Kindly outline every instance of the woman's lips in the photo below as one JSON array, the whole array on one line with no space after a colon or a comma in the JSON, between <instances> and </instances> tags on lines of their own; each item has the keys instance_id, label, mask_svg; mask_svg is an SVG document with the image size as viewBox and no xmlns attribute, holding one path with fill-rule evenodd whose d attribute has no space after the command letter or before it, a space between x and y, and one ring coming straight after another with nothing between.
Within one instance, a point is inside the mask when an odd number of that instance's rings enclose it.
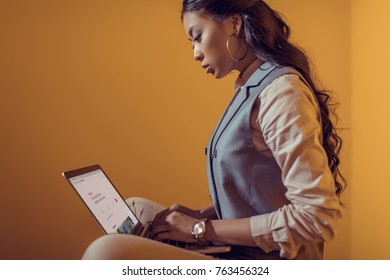
<instances>
[{"instance_id":1,"label":"woman's lips","mask_svg":"<svg viewBox=\"0 0 390 280\"><path fill-rule=\"evenodd\" d=\"M210 65L202 65L202 68L204 68L207 74L210 73L212 73L213 75L214 71L213 68L210 67Z\"/></svg>"},{"instance_id":2,"label":"woman's lips","mask_svg":"<svg viewBox=\"0 0 390 280\"><path fill-rule=\"evenodd\" d=\"M214 71L210 66L207 66L206 71L207 74L212 73L213 75Z\"/></svg>"}]
</instances>

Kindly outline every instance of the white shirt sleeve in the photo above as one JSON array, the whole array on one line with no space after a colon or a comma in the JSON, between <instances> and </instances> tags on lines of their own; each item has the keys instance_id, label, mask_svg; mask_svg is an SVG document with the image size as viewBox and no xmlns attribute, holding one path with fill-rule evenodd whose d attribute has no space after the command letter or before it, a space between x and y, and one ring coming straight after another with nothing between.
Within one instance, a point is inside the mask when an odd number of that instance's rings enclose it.
<instances>
[{"instance_id":1,"label":"white shirt sleeve","mask_svg":"<svg viewBox=\"0 0 390 280\"><path fill-rule=\"evenodd\" d=\"M273 156L281 169L282 180L286 188L286 197L291 203L271 213L251 217L251 230L253 238L257 245L265 251L280 250L280 257L291 259L295 257L300 247L306 243L317 243L331 240L339 228L342 216L341 206L335 192L335 183L329 167L326 153L321 143L322 139L322 131L318 106L315 97L308 87L295 75L289 74L278 78L264 89L258 100L259 107L255 110L257 127L261 133L261 138L268 147L269 154Z\"/></svg>"}]
</instances>

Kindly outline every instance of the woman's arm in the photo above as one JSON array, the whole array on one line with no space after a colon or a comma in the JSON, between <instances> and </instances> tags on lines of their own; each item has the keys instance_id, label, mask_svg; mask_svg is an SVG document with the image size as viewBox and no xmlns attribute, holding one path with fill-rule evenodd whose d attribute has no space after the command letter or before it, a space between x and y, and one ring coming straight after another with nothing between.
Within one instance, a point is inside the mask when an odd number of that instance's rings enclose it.
<instances>
[{"instance_id":1,"label":"woman's arm","mask_svg":"<svg viewBox=\"0 0 390 280\"><path fill-rule=\"evenodd\" d=\"M200 217L203 218L212 220L215 219L215 220L219 218L218 217L216 213L215 208L213 204L210 205L205 207L204 207L198 210L200 214Z\"/></svg>"},{"instance_id":2,"label":"woman's arm","mask_svg":"<svg viewBox=\"0 0 390 280\"><path fill-rule=\"evenodd\" d=\"M257 118L257 122L265 143L281 169L281 178L286 189L285 197L292 203L283 206L277 211L252 217L250 222L253 238L258 246L266 252L274 250L280 250L280 256L286 258L295 258L301 246L305 244L313 244L331 240L335 235L340 226L342 215L340 204L335 192L335 182L328 165L327 155L322 145L323 135L320 118L320 111L314 95L306 85L295 75L286 75L277 79L266 88L259 97L260 105Z\"/></svg>"},{"instance_id":3,"label":"woman's arm","mask_svg":"<svg viewBox=\"0 0 390 280\"><path fill-rule=\"evenodd\" d=\"M250 218L243 218L245 219L223 220L210 220L207 224L207 228L204 239L208 241L219 242L230 244L248 246L256 246L251 234L250 222ZM192 243L190 242L195 242L192 232L193 226L200 220L195 218L194 218L177 211L174 211L165 217L165 223L156 224L153 226L152 235L157 240L162 240L169 239L182 241Z\"/></svg>"},{"instance_id":4,"label":"woman's arm","mask_svg":"<svg viewBox=\"0 0 390 280\"><path fill-rule=\"evenodd\" d=\"M257 246L252 237L250 225L250 218L242 218L244 219L224 220L213 220L209 221L204 237L205 240L210 241L217 242L221 242L226 244L230 244L246 246Z\"/></svg>"}]
</instances>

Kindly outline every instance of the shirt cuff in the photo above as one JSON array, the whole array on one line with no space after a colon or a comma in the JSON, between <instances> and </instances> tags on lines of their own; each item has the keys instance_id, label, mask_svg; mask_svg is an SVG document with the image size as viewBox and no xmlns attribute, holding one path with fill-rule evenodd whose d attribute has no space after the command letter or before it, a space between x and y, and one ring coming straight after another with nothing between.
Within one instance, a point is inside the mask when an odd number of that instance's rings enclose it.
<instances>
[{"instance_id":1,"label":"shirt cuff","mask_svg":"<svg viewBox=\"0 0 390 280\"><path fill-rule=\"evenodd\" d=\"M272 233L269 226L270 224L270 214L262 214L264 215L252 216L250 219L250 225L252 237L257 246L261 248L263 251L267 253L272 251L279 250L281 249L278 243L274 242L272 235Z\"/></svg>"}]
</instances>

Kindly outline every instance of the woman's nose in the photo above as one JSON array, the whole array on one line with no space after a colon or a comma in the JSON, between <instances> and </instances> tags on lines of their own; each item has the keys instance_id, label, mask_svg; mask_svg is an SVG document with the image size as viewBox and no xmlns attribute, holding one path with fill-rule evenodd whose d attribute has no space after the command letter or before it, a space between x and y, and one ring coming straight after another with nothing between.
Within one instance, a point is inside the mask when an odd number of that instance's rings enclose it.
<instances>
[{"instance_id":1,"label":"woman's nose","mask_svg":"<svg viewBox=\"0 0 390 280\"><path fill-rule=\"evenodd\" d=\"M203 55L198 46L194 46L194 59L197 61L202 61L203 59Z\"/></svg>"}]
</instances>

